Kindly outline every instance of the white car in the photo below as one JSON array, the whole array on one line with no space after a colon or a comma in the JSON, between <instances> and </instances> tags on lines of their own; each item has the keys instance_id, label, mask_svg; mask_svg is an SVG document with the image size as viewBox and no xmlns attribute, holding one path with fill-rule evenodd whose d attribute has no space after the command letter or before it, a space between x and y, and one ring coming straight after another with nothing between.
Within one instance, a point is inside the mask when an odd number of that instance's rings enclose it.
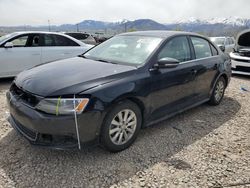
<instances>
[{"instance_id":1,"label":"white car","mask_svg":"<svg viewBox=\"0 0 250 188\"><path fill-rule=\"evenodd\" d=\"M63 34L51 32L17 32L0 37L0 78L7 77L11 77L15 76L20 72L26 69L42 64L68 58L75 57L84 53L84 52L92 47L92 45L88 45L83 43L72 37Z\"/></svg>"},{"instance_id":2,"label":"white car","mask_svg":"<svg viewBox=\"0 0 250 188\"><path fill-rule=\"evenodd\" d=\"M235 51L231 53L230 54L231 59L232 63L232 73L236 74L249 75L250 75L250 30L246 30L238 34L236 41Z\"/></svg>"},{"instance_id":3,"label":"white car","mask_svg":"<svg viewBox=\"0 0 250 188\"><path fill-rule=\"evenodd\" d=\"M220 47L221 50L226 53L229 53L233 51L235 45L235 41L233 37L210 37L210 40L215 43L218 47Z\"/></svg>"}]
</instances>

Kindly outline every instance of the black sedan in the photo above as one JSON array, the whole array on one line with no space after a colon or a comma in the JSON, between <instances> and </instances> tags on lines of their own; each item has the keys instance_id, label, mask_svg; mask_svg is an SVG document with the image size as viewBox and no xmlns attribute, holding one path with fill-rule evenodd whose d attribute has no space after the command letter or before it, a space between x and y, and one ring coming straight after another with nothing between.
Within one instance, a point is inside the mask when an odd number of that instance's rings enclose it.
<instances>
[{"instance_id":1,"label":"black sedan","mask_svg":"<svg viewBox=\"0 0 250 188\"><path fill-rule=\"evenodd\" d=\"M224 96L224 92L229 83L231 74L231 62L229 57L221 52L218 48L205 37L192 33L168 31L145 31L118 35L90 50L81 56L35 67L19 74L15 79L7 95L10 112L9 121L13 127L33 144L43 146L58 148L78 147L80 149L86 145L97 143L103 146L108 150L114 152L123 150L131 145L136 138L141 128L154 124L176 114L206 102L212 105L218 105Z\"/></svg>"}]
</instances>

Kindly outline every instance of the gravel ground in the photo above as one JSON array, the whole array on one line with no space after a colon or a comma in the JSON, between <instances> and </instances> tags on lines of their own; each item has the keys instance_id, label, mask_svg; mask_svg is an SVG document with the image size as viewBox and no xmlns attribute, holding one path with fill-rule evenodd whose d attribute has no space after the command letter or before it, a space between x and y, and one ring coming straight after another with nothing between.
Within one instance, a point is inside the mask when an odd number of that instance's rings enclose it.
<instances>
[{"instance_id":1,"label":"gravel ground","mask_svg":"<svg viewBox=\"0 0 250 188\"><path fill-rule=\"evenodd\" d=\"M244 85L250 89L250 78L242 77L233 77L224 99L221 105L216 107L212 107L205 104L199 107L195 108L149 128L142 130L137 140L133 146L122 152L114 154L105 151L97 147L82 151L58 151L34 147L30 145L12 129L5 119L7 117L6 110L5 93L10 81L8 80L0 81L0 187L102 187L204 187L250 187L250 92L244 92L240 90L240 86Z\"/></svg>"}]
</instances>

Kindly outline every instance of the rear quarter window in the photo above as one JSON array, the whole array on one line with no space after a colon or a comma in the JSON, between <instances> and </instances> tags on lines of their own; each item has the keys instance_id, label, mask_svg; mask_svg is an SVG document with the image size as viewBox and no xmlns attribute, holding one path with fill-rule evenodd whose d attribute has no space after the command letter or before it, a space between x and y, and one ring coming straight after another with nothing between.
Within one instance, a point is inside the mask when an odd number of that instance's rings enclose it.
<instances>
[{"instance_id":1,"label":"rear quarter window","mask_svg":"<svg viewBox=\"0 0 250 188\"><path fill-rule=\"evenodd\" d=\"M217 49L211 44L210 45L213 57L214 56L215 56L219 54Z\"/></svg>"},{"instance_id":2,"label":"rear quarter window","mask_svg":"<svg viewBox=\"0 0 250 188\"><path fill-rule=\"evenodd\" d=\"M55 46L79 46L77 43L71 40L70 39L60 35L53 35L54 40L55 42Z\"/></svg>"}]
</instances>

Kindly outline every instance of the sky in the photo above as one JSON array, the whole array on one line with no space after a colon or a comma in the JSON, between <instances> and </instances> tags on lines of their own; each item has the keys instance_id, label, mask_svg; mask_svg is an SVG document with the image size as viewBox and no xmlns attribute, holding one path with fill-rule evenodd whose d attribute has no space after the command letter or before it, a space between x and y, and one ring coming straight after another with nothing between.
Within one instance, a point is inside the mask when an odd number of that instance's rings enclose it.
<instances>
[{"instance_id":1,"label":"sky","mask_svg":"<svg viewBox=\"0 0 250 188\"><path fill-rule=\"evenodd\" d=\"M181 20L185 20L191 17L201 19L233 17L250 18L250 0L167 0L0 0L0 26L27 25L47 25L49 20L52 25L68 24L75 24L80 22L83 20L91 20L89 19L104 21L119 21L124 19L133 20L145 18L152 19L161 23L167 23Z\"/></svg>"}]
</instances>

